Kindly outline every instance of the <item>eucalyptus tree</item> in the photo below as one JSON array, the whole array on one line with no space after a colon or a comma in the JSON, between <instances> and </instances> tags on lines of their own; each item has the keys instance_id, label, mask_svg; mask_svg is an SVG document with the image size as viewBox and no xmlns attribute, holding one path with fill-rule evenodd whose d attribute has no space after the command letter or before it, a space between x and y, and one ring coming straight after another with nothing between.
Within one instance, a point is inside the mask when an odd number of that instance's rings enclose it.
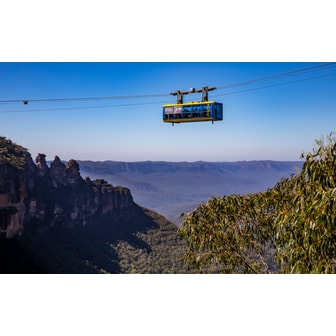
<instances>
[{"instance_id":1,"label":"eucalyptus tree","mask_svg":"<svg viewBox=\"0 0 336 336\"><path fill-rule=\"evenodd\" d=\"M254 194L225 196L211 199L185 217L179 233L187 241L188 247L185 257L188 264L200 271L211 264L215 264L222 273L335 273L336 268L336 141L331 132L326 143L323 139L316 141L317 146L312 152L302 156L305 160L302 170L289 178L283 179L272 188L264 192Z\"/></svg>"}]
</instances>

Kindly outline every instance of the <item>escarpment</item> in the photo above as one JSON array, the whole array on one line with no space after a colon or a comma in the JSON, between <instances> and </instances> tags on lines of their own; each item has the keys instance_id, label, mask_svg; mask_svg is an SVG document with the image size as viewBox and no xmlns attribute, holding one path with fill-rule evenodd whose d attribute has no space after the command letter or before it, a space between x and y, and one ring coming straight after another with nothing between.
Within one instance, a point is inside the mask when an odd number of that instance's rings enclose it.
<instances>
[{"instance_id":1,"label":"escarpment","mask_svg":"<svg viewBox=\"0 0 336 336\"><path fill-rule=\"evenodd\" d=\"M134 202L129 189L112 185L103 180L96 180L92 181L88 178L83 179L80 173L79 165L74 159L64 164L57 155L48 167L45 154L38 154L34 163L30 155L26 149L13 143L5 138L0 137L0 235L9 238L21 235L25 229L29 228L35 232L43 231L53 226L72 227L81 227L91 225L100 220L106 218L114 222L120 218L124 220L131 220L137 216L138 207Z\"/></svg>"}]
</instances>

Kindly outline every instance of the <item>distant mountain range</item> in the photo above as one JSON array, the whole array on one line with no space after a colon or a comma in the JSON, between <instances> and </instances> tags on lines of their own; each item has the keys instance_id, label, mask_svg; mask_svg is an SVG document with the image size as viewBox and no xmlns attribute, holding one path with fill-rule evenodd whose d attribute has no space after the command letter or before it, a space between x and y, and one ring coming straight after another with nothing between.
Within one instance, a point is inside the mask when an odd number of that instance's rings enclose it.
<instances>
[{"instance_id":1,"label":"distant mountain range","mask_svg":"<svg viewBox=\"0 0 336 336\"><path fill-rule=\"evenodd\" d=\"M88 176L92 179L103 178L113 185L121 185L130 189L135 202L158 212L177 224L181 223L180 214L189 212L200 204L206 202L209 198L233 194L240 194L260 192L272 187L283 177L287 177L301 169L303 162L297 161L250 161L228 162L175 162L153 161L131 162L105 161L101 162L89 161L77 161L79 165L82 176Z\"/></svg>"}]
</instances>

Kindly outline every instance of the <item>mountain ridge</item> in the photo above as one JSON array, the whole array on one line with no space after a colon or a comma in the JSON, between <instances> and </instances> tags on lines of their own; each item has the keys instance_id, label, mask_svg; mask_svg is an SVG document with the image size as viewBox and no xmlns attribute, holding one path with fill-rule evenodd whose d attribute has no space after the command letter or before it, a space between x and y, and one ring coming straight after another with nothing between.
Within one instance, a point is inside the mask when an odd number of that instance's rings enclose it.
<instances>
[{"instance_id":1,"label":"mountain ridge","mask_svg":"<svg viewBox=\"0 0 336 336\"><path fill-rule=\"evenodd\" d=\"M150 173L166 171L188 171L198 169L217 171L221 171L225 170L234 171L238 169L261 168L265 169L274 168L282 170L289 166L297 165L301 166L303 161L293 161L261 160L222 161L195 161L191 162L183 161L156 161L152 160L138 161L123 161L105 160L101 161L89 160L76 160L82 166L89 167L93 165L99 165L103 171L105 167L109 169L113 168L115 172L135 172L140 171L143 173L149 172Z\"/></svg>"},{"instance_id":2,"label":"mountain ridge","mask_svg":"<svg viewBox=\"0 0 336 336\"><path fill-rule=\"evenodd\" d=\"M146 161L128 162L107 160L102 161L78 160L82 174L95 178L104 178L110 183L125 186L131 190L134 198L137 203L161 213L170 220L177 224L181 223L180 214L185 213L205 202L211 197L242 193L253 193L262 191L272 187L281 179L297 172L302 166L302 161L282 161L262 160L227 162L209 162L205 161L185 162L155 161Z\"/></svg>"}]
</instances>

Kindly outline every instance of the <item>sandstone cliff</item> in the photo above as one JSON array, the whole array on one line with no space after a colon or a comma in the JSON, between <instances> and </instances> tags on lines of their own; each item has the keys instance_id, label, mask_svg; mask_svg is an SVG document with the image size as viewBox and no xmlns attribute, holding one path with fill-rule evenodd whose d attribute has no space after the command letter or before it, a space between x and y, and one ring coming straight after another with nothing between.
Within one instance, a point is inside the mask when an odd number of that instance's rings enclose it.
<instances>
[{"instance_id":1,"label":"sandstone cliff","mask_svg":"<svg viewBox=\"0 0 336 336\"><path fill-rule=\"evenodd\" d=\"M13 143L5 138L0 137L0 235L8 238L21 235L26 228L39 232L54 226L71 227L82 227L93 223L107 216L111 220L116 220L120 218L132 220L137 214L138 209L128 188L113 186L102 180L91 181L89 178L83 179L80 174L79 165L74 159L65 164L56 156L49 167L46 162L46 156L42 154L37 155L35 164L26 149Z\"/></svg>"}]
</instances>

